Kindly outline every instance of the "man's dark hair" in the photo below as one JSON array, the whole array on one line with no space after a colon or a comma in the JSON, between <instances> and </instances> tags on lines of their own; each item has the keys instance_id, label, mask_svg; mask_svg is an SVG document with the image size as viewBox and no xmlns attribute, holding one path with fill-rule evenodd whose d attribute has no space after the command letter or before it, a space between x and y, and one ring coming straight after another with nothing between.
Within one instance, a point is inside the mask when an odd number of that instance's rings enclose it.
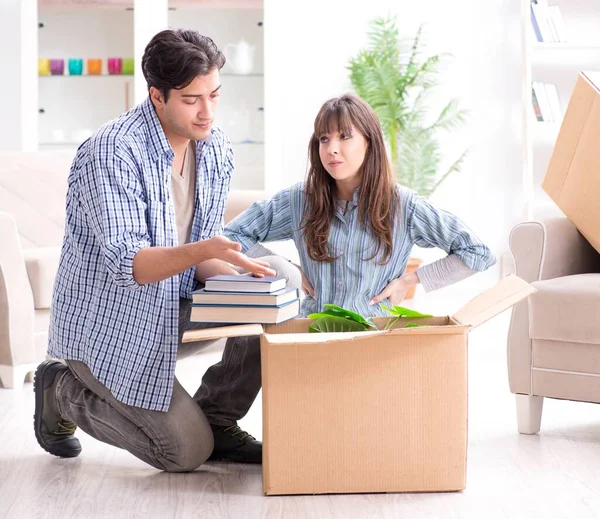
<instances>
[{"instance_id":1,"label":"man's dark hair","mask_svg":"<svg viewBox=\"0 0 600 519\"><path fill-rule=\"evenodd\" d=\"M193 30L181 29L174 30L168 29L160 32L153 37L146 47L142 60L142 69L149 90L152 86L160 90L164 97L166 103L171 89L179 89L184 88L192 82L195 77L208 74L215 68L221 69L225 63L225 56L217 47L212 39Z\"/></svg>"}]
</instances>

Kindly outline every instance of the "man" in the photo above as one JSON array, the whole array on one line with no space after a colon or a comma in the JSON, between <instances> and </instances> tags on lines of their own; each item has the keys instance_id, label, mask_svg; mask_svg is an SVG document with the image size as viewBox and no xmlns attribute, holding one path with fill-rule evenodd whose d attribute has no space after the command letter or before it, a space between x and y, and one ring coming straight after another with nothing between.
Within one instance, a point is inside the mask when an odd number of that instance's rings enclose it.
<instances>
[{"instance_id":1,"label":"man","mask_svg":"<svg viewBox=\"0 0 600 519\"><path fill-rule=\"evenodd\" d=\"M49 453L63 457L76 457L82 449L74 433L77 426L98 440L123 448L156 468L173 472L194 470L208 459L261 463L262 444L237 426L237 420L246 414L260 387L260 360L256 338L228 340L222 362L210 368L193 400L174 377L176 361L183 331L194 326L189 321L190 297L196 285L212 275L238 273L231 264L257 274L274 274L267 263L241 254L239 245L220 235L233 166L232 147L223 132L212 125L219 98L219 72L226 60L211 39L189 30L165 30L156 35L145 49L142 65L150 96L140 105L105 125L79 148L71 168L67 198L65 236L53 296L49 334L49 354L66 362L46 361L36 369L34 429L39 443ZM277 273L285 276L290 264L281 260Z\"/></svg>"}]
</instances>

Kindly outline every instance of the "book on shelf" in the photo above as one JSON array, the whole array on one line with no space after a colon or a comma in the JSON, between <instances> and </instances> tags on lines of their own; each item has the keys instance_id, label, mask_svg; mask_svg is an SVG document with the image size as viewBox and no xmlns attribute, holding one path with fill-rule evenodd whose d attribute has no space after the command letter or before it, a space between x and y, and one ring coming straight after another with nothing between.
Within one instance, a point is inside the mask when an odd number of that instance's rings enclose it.
<instances>
[{"instance_id":1,"label":"book on shelf","mask_svg":"<svg viewBox=\"0 0 600 519\"><path fill-rule=\"evenodd\" d=\"M208 291L204 289L195 290L192 294L192 304L219 305L238 305L261 306L280 306L299 298L299 293L297 289L293 288L285 288L277 291L268 293L260 292L246 292L242 293L234 292L224 292Z\"/></svg>"},{"instance_id":2,"label":"book on shelf","mask_svg":"<svg viewBox=\"0 0 600 519\"><path fill-rule=\"evenodd\" d=\"M539 122L543 122L543 118L540 106L536 95L535 90L532 85L532 102L536 119Z\"/></svg>"},{"instance_id":3,"label":"book on shelf","mask_svg":"<svg viewBox=\"0 0 600 519\"><path fill-rule=\"evenodd\" d=\"M190 318L190 322L207 323L228 323L249 324L253 323L266 324L277 324L286 321L295 317L299 314L300 308L300 300L297 298L292 301L279 306L221 305L192 304Z\"/></svg>"},{"instance_id":4,"label":"book on shelf","mask_svg":"<svg viewBox=\"0 0 600 519\"><path fill-rule=\"evenodd\" d=\"M532 103L535 116L537 121L544 122L558 122L562 121L563 115L558 90L555 84L533 81L532 84Z\"/></svg>"},{"instance_id":5,"label":"book on shelf","mask_svg":"<svg viewBox=\"0 0 600 519\"><path fill-rule=\"evenodd\" d=\"M558 90L555 84L551 83L544 83L544 85L549 102L552 115L554 122L561 122L563 118L563 114L561 108Z\"/></svg>"},{"instance_id":6,"label":"book on shelf","mask_svg":"<svg viewBox=\"0 0 600 519\"><path fill-rule=\"evenodd\" d=\"M555 42L566 42L567 40L564 20L559 5L553 5L548 8L550 22L555 34L556 38Z\"/></svg>"},{"instance_id":7,"label":"book on shelf","mask_svg":"<svg viewBox=\"0 0 600 519\"><path fill-rule=\"evenodd\" d=\"M547 0L531 0L530 9L531 26L535 37L538 42L565 42L567 38L565 32L565 24L559 5L549 5Z\"/></svg>"},{"instance_id":8,"label":"book on shelf","mask_svg":"<svg viewBox=\"0 0 600 519\"><path fill-rule=\"evenodd\" d=\"M251 292L270 293L278 291L286 287L287 281L286 277L266 276L261 278L248 275L218 275L206 279L204 290L208 292Z\"/></svg>"}]
</instances>

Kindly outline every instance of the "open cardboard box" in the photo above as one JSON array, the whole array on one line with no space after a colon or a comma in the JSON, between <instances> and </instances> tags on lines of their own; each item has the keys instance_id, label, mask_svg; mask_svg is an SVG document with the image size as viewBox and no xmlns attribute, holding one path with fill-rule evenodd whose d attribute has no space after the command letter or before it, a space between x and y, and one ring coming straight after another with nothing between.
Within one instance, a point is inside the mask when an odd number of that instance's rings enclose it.
<instances>
[{"instance_id":1,"label":"open cardboard box","mask_svg":"<svg viewBox=\"0 0 600 519\"><path fill-rule=\"evenodd\" d=\"M600 251L600 147L598 143L600 132L600 72L581 72L571 96L551 157L542 186L545 191L596 250Z\"/></svg>"},{"instance_id":2,"label":"open cardboard box","mask_svg":"<svg viewBox=\"0 0 600 519\"><path fill-rule=\"evenodd\" d=\"M296 319L277 325L254 325L232 326L185 332L184 342L244 335L261 335L263 402L263 489L267 495L379 492L455 491L464 489L466 484L467 426L467 340L469 331L533 293L535 289L518 277L511 275L477 297L451 316L433 317L418 321L428 327L403 328L410 319L399 320L396 329L385 331L337 333L307 333L310 319ZM388 318L377 318L376 323L383 328Z\"/></svg>"}]
</instances>

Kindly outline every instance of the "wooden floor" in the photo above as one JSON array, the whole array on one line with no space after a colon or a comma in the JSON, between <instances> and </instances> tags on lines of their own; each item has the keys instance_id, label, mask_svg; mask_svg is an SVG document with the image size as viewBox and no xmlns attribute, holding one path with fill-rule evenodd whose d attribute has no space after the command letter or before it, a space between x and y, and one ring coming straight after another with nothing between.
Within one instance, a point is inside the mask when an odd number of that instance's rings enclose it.
<instances>
[{"instance_id":1,"label":"wooden floor","mask_svg":"<svg viewBox=\"0 0 600 519\"><path fill-rule=\"evenodd\" d=\"M508 312L471 332L469 356L470 379L468 481L466 490L460 493L435 494L357 495L266 497L261 494L261 467L220 463L211 464L191 474L165 474L146 466L127 453L100 443L80 432L83 449L80 458L65 460L52 457L38 447L32 431L33 396L31 383L22 390L0 390L0 518L110 518L133 517L156 518L318 518L388 518L438 518L517 519L558 518L581 519L600 517L600 407L596 405L552 400L545 400L541 434L533 436L517 435L514 397L509 393L506 372L506 333L510 316ZM219 359L219 347L214 347L204 353L182 361L178 367L178 374L186 389L193 392L207 366ZM261 436L260 398L241 424L257 436Z\"/></svg>"}]
</instances>

